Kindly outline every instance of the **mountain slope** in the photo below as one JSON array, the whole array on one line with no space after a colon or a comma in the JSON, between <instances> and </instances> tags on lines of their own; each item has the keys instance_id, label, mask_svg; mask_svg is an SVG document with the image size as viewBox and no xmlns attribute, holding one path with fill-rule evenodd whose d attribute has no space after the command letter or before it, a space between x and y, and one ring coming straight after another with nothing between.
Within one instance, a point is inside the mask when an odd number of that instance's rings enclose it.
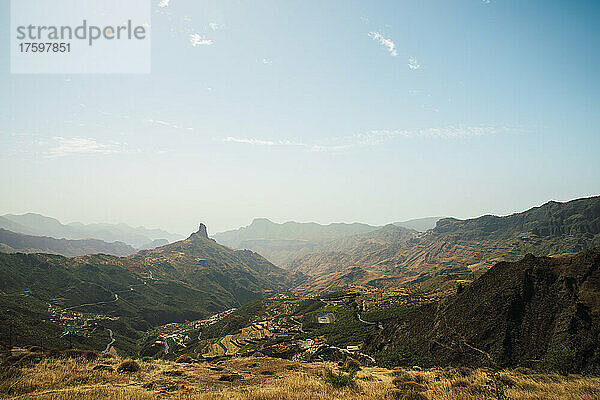
<instances>
[{"instance_id":1,"label":"mountain slope","mask_svg":"<svg viewBox=\"0 0 600 400\"><path fill-rule=\"evenodd\" d=\"M287 222L282 224L274 223L264 218L256 218L249 226L226 232L218 233L213 236L218 242L230 247L248 249L258 252L280 267L287 268L291 260L301 254L319 251L325 243L345 237L376 230L378 227L357 223L350 224L336 223L325 225L314 223Z\"/></svg>"},{"instance_id":2,"label":"mountain slope","mask_svg":"<svg viewBox=\"0 0 600 400\"><path fill-rule=\"evenodd\" d=\"M7 214L0 217L0 227L13 232L37 236L47 236L59 239L63 238L72 240L93 238L109 242L113 242L118 241L126 243L136 248L140 248L157 239L165 239L170 242L181 239L183 237L158 229L149 229L142 227L133 228L125 224L86 224L78 223L62 224L56 219L33 213L19 215Z\"/></svg>"},{"instance_id":3,"label":"mountain slope","mask_svg":"<svg viewBox=\"0 0 600 400\"><path fill-rule=\"evenodd\" d=\"M73 307L78 311L120 318L111 328L120 338L115 347L129 353L135 350L135 338L154 326L177 321L201 319L220 311L239 306L250 300L287 288L296 282L299 277L276 267L257 254L249 251L236 251L220 245L206 236L206 228L202 224L200 230L185 240L155 249L142 251L128 257L118 257L107 255L91 255L73 258L44 254L0 254L0 305L13 303L22 297L29 299L36 308L11 317L19 328L24 330L17 333L26 338L31 327L24 323L28 314L35 315L41 312L41 305L50 304L61 309ZM84 335L78 339L83 347L94 347L96 342Z\"/></svg>"},{"instance_id":4,"label":"mountain slope","mask_svg":"<svg viewBox=\"0 0 600 400\"><path fill-rule=\"evenodd\" d=\"M434 229L407 239L403 238L370 245L372 257L364 259L363 254L369 249L361 248L348 256L347 250L315 253L299 257L291 262L293 269L308 274L323 270L323 265L336 274L351 266L379 272L382 277L391 276L394 284L420 281L444 272L458 272L483 271L500 260L514 261L528 253L536 255L549 255L580 251L600 246L600 197L591 197L563 203L551 202L524 212L502 217L488 215L463 221L449 218L439 220ZM320 276L321 283L328 278Z\"/></svg>"},{"instance_id":5,"label":"mountain slope","mask_svg":"<svg viewBox=\"0 0 600 400\"><path fill-rule=\"evenodd\" d=\"M43 253L57 254L69 257L100 253L121 256L132 255L136 250L132 247L124 243L119 242L109 243L95 239L76 240L58 239L47 237L25 235L16 233L0 228L0 244L8 246L8 248L4 247L4 252ZM0 251L3 251L1 247Z\"/></svg>"},{"instance_id":6,"label":"mountain slope","mask_svg":"<svg viewBox=\"0 0 600 400\"><path fill-rule=\"evenodd\" d=\"M519 262L500 262L460 293L437 306L427 305L415 309L382 331L372 343L372 350L396 355L396 363L409 363L418 360L430 365L464 364L509 366L538 364L551 357L554 352L561 349L571 349L576 351L571 360L577 369L585 370L600 362L600 265L600 248L576 254L551 258L528 255Z\"/></svg>"},{"instance_id":7,"label":"mountain slope","mask_svg":"<svg viewBox=\"0 0 600 400\"><path fill-rule=\"evenodd\" d=\"M141 251L128 259L133 264L152 273L154 277L163 277L180 280L198 288L204 289L214 286L222 287L230 293L238 304L242 304L261 295L284 289L295 283L301 278L301 274L293 274L276 267L258 254L248 250L232 250L207 237L206 228L201 224L199 231L193 234L187 239L155 249Z\"/></svg>"}]
</instances>

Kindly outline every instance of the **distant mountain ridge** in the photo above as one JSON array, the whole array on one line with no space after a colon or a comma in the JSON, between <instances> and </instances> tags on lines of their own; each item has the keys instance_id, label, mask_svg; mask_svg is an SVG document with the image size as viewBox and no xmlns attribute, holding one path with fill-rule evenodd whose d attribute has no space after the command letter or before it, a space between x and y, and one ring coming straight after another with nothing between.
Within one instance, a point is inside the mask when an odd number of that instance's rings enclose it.
<instances>
[{"instance_id":1,"label":"distant mountain ridge","mask_svg":"<svg viewBox=\"0 0 600 400\"><path fill-rule=\"evenodd\" d=\"M181 235L175 234L159 229L150 229L142 227L134 228L122 223L116 224L99 223L95 224L83 224L78 222L63 224L56 219L33 213L19 215L7 214L0 217L0 227L16 233L35 236L46 236L58 239L68 239L72 240L87 239L98 239L107 242L122 242L136 248L142 248L159 239L171 242L182 239Z\"/></svg>"},{"instance_id":2,"label":"distant mountain ridge","mask_svg":"<svg viewBox=\"0 0 600 400\"><path fill-rule=\"evenodd\" d=\"M306 223L302 223L290 221L283 223L275 223L265 218L255 218L249 226L212 235L216 240L224 244L235 248L245 241L250 240L268 239L275 240L289 240L320 241L334 239L350 235L368 232L378 229L380 227L359 223L333 223L325 225L312 222Z\"/></svg>"},{"instance_id":3,"label":"distant mountain ridge","mask_svg":"<svg viewBox=\"0 0 600 400\"><path fill-rule=\"evenodd\" d=\"M380 227L357 223L335 223L324 225L313 223L301 223L295 222L275 223L265 218L255 218L249 226L212 235L218 242L233 248L248 249L258 252L275 264L283 268L287 268L291 260L298 255L319 250L323 243L356 234L374 231Z\"/></svg>"},{"instance_id":4,"label":"distant mountain ridge","mask_svg":"<svg viewBox=\"0 0 600 400\"><path fill-rule=\"evenodd\" d=\"M135 253L136 249L122 242L117 242L109 243L96 239L83 239L79 240L57 239L49 237L25 235L13 232L0 228L0 241L5 247L0 249L2 252L44 253L55 254L71 257L100 253L118 256L126 256Z\"/></svg>"},{"instance_id":5,"label":"distant mountain ridge","mask_svg":"<svg viewBox=\"0 0 600 400\"><path fill-rule=\"evenodd\" d=\"M283 268L292 268L295 260L307 255L327 251L333 251L338 245L351 246L344 239L380 230L389 232L391 225L384 227L358 223L333 223L326 225L314 223L301 223L295 222L275 223L265 218L256 218L249 226L212 235L218 242L233 248L249 249L259 253L275 264ZM434 227L438 217L430 217L400 222L393 224L401 228L398 232L407 229L421 232Z\"/></svg>"},{"instance_id":6,"label":"distant mountain ridge","mask_svg":"<svg viewBox=\"0 0 600 400\"><path fill-rule=\"evenodd\" d=\"M342 277L348 267L358 267L366 271L360 275L366 278L353 282L360 284L378 283L403 284L424 280L444 272L468 272L483 270L500 261L514 261L528 253L540 256L576 252L600 246L600 195L561 203L552 201L526 211L503 217L489 215L467 220L448 218L439 220L435 228L408 239L397 240L392 237L388 240L372 246L371 257L367 258L363 256L366 251L365 247L354 253L346 249L313 253L298 257L291 262L292 269L312 276L314 271L320 271L320 276L306 281L301 289L305 291L313 291L330 286L328 281L347 281ZM355 269L348 272L358 276ZM377 235L377 231L365 235ZM329 278L324 274L331 273Z\"/></svg>"}]
</instances>

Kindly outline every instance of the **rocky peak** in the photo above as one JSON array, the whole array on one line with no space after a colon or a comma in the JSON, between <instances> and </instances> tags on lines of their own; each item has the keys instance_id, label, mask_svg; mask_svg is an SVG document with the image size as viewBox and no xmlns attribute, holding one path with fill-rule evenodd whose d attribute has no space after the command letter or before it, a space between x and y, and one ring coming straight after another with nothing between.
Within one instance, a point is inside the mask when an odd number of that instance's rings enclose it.
<instances>
[{"instance_id":1,"label":"rocky peak","mask_svg":"<svg viewBox=\"0 0 600 400\"><path fill-rule=\"evenodd\" d=\"M206 225L202 223L200 223L198 231L197 230L196 235L198 235L204 238L208 238Z\"/></svg>"}]
</instances>

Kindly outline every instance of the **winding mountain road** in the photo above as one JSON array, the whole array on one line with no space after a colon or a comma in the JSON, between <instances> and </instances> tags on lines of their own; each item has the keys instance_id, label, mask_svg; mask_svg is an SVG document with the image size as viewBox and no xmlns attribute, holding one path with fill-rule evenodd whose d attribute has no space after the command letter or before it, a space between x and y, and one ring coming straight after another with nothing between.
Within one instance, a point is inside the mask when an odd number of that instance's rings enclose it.
<instances>
[{"instance_id":1,"label":"winding mountain road","mask_svg":"<svg viewBox=\"0 0 600 400\"><path fill-rule=\"evenodd\" d=\"M298 321L293 317L293 316L289 318L295 323L299 325L299 331L302 333L306 333L303 329L303 323Z\"/></svg>"}]
</instances>

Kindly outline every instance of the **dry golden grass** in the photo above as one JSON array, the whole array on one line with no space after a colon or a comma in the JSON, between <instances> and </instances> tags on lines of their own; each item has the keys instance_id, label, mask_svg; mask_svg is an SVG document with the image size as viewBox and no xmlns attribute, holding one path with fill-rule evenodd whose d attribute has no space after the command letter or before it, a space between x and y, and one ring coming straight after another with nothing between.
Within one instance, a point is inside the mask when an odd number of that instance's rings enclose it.
<instances>
[{"instance_id":1,"label":"dry golden grass","mask_svg":"<svg viewBox=\"0 0 600 400\"><path fill-rule=\"evenodd\" d=\"M142 400L159 398L192 400L213 399L249 400L312 399L316 400L335 399L402 399L413 400L432 399L455 400L495 399L499 398L521 400L543 399L552 400L562 399L593 400L600 398L600 378L571 375L567 377L551 374L539 374L516 370L497 373L482 369L472 370L468 369L390 370L373 367L363 367L356 376L356 386L352 388L335 389L323 380L322 373L327 368L334 368L334 364L328 363L301 364L284 360L261 357L232 359L218 363L203 363L183 364L164 361L139 361L140 371L131 373L117 372L117 368L125 360L101 358L97 360L44 358L40 362L12 367L2 366L0 373L0 398L17 399L95 400L104 399L123 400L127 399Z\"/></svg>"}]
</instances>

